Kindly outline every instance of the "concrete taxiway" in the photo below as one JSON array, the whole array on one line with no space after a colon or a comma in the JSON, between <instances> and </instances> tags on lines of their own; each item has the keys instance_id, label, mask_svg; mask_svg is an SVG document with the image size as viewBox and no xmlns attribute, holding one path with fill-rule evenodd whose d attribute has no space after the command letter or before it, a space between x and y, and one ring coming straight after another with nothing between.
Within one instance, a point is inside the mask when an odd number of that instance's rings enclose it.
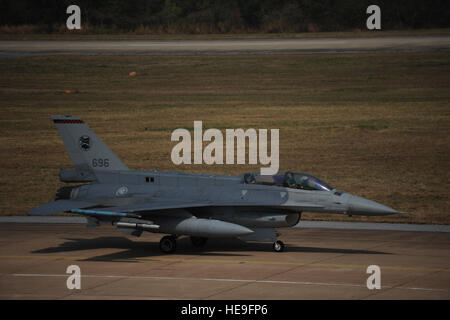
<instances>
[{"instance_id":1,"label":"concrete taxiway","mask_svg":"<svg viewBox=\"0 0 450 320\"><path fill-rule=\"evenodd\" d=\"M31 55L67 54L74 55L155 55L178 54L262 54L285 53L355 53L378 52L408 52L429 51L450 50L450 36L385 36L387 37L364 38L331 38L309 39L237 39L215 40L164 40L86 40L64 41L57 40L39 41L0 41L0 57Z\"/></svg>"},{"instance_id":2,"label":"concrete taxiway","mask_svg":"<svg viewBox=\"0 0 450 320\"><path fill-rule=\"evenodd\" d=\"M92 299L96 298L113 299L450 299L450 232L423 232L308 228L283 229L281 238L288 247L284 253L273 253L270 244L254 243L243 243L238 240L212 240L201 250L193 248L187 238L180 238L176 254L167 255L159 253L158 244L161 235L148 233L139 238L124 236L109 225L91 229L79 224L57 224L0 223L0 299ZM66 270L69 265L78 265L81 270L81 289L69 290L66 285L67 277ZM369 275L365 272L369 265L378 265L381 269L381 289L369 290L365 284Z\"/></svg>"}]
</instances>

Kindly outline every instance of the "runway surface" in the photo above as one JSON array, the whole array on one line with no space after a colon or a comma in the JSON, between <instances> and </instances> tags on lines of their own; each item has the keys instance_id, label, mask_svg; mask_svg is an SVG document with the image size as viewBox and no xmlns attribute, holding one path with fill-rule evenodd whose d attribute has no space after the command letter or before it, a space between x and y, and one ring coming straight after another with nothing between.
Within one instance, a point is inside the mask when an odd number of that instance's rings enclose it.
<instances>
[{"instance_id":1,"label":"runway surface","mask_svg":"<svg viewBox=\"0 0 450 320\"><path fill-rule=\"evenodd\" d=\"M134 238L123 235L110 226L91 229L77 224L50 224L0 223L0 299L7 299L266 299L450 299L450 234L445 232L427 232L321 229L281 229L281 238L288 247L284 253L274 253L268 243L244 243L238 240L212 240L201 250L192 247L187 238L179 238L176 254L166 255L159 252L158 243L162 235L147 233L140 238ZM81 290L69 290L66 286L67 277L66 270L69 265L78 265L81 270ZM378 265L381 269L381 289L369 290L365 284L369 275L365 272L369 265Z\"/></svg>"},{"instance_id":2,"label":"runway surface","mask_svg":"<svg viewBox=\"0 0 450 320\"><path fill-rule=\"evenodd\" d=\"M331 38L309 39L244 39L208 40L108 40L44 41L0 41L0 57L6 57L28 55L48 55L59 54L82 55L147 55L186 54L244 54L297 53L350 53L373 52L408 52L427 51L450 50L450 36L412 36L392 37L364 38Z\"/></svg>"}]
</instances>

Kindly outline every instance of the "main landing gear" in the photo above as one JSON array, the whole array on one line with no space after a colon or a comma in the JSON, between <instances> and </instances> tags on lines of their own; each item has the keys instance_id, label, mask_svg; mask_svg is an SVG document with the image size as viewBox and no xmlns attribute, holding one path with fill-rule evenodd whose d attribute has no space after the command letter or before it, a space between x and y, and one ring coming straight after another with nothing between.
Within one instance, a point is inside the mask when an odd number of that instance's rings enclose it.
<instances>
[{"instance_id":1,"label":"main landing gear","mask_svg":"<svg viewBox=\"0 0 450 320\"><path fill-rule=\"evenodd\" d=\"M176 237L174 236L164 236L160 241L160 242L159 246L161 251L165 253L171 253L175 252L176 248Z\"/></svg>"},{"instance_id":2,"label":"main landing gear","mask_svg":"<svg viewBox=\"0 0 450 320\"><path fill-rule=\"evenodd\" d=\"M279 240L278 240L273 243L273 250L276 252L282 252L284 250L285 246L283 242Z\"/></svg>"},{"instance_id":3,"label":"main landing gear","mask_svg":"<svg viewBox=\"0 0 450 320\"><path fill-rule=\"evenodd\" d=\"M176 242L177 236L172 235L170 236L164 236L160 241L159 245L161 252L166 253L172 253L176 251ZM190 239L193 246L199 248L204 246L207 242L208 238L191 236Z\"/></svg>"}]
</instances>

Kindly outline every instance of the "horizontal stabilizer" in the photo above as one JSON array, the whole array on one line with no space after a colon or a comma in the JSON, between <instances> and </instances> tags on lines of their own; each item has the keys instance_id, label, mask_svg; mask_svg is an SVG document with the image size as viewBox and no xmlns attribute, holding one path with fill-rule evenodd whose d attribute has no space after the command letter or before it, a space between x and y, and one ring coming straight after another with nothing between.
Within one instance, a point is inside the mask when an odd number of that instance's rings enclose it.
<instances>
[{"instance_id":1,"label":"horizontal stabilizer","mask_svg":"<svg viewBox=\"0 0 450 320\"><path fill-rule=\"evenodd\" d=\"M27 215L33 215L40 216L51 215L60 212L69 211L73 209L85 208L90 207L97 205L96 203L82 201L66 200L58 200L52 202L46 203L40 206L29 211Z\"/></svg>"}]
</instances>

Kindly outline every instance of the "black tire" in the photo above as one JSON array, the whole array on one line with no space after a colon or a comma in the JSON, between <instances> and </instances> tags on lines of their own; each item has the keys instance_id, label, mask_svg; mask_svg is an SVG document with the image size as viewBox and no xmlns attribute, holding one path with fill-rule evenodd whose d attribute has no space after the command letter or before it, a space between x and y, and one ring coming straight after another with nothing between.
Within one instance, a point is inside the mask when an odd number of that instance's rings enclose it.
<instances>
[{"instance_id":1,"label":"black tire","mask_svg":"<svg viewBox=\"0 0 450 320\"><path fill-rule=\"evenodd\" d=\"M190 239L193 246L199 248L197 247L202 247L206 245L208 238L203 237L199 237L191 236Z\"/></svg>"},{"instance_id":2,"label":"black tire","mask_svg":"<svg viewBox=\"0 0 450 320\"><path fill-rule=\"evenodd\" d=\"M160 242L159 246L161 251L165 253L171 253L175 252L176 248L176 238L172 236L164 236L160 241Z\"/></svg>"},{"instance_id":3,"label":"black tire","mask_svg":"<svg viewBox=\"0 0 450 320\"><path fill-rule=\"evenodd\" d=\"M284 243L283 242L278 240L279 241L274 242L273 245L273 250L276 252L283 252L285 247Z\"/></svg>"}]
</instances>

